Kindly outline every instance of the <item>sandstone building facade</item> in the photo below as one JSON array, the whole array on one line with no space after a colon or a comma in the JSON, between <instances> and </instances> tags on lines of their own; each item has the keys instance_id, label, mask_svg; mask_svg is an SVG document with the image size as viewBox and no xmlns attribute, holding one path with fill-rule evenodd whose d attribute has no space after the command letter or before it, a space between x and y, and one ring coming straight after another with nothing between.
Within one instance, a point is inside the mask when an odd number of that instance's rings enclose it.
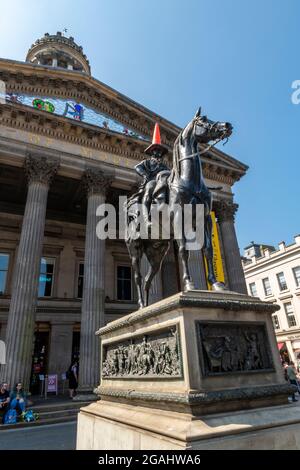
<instances>
[{"instance_id":1,"label":"sandstone building facade","mask_svg":"<svg viewBox=\"0 0 300 470\"><path fill-rule=\"evenodd\" d=\"M244 259L243 264L248 291L250 295L257 296L266 301L276 303L280 306L280 310L273 315L273 323L282 360L287 361L292 361L299 366L300 364L300 236L296 235L292 244L287 245L283 242L279 243L278 250L270 246L264 246L263 250L259 245L253 244L246 248L247 255ZM249 257L249 253L254 255Z\"/></svg>"}]
</instances>

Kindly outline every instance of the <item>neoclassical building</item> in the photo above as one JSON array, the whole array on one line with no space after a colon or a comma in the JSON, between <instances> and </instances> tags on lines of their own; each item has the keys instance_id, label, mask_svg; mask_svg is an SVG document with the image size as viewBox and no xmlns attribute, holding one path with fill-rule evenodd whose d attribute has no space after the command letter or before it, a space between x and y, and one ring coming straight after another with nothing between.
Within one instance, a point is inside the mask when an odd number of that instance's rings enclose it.
<instances>
[{"instance_id":1,"label":"neoclassical building","mask_svg":"<svg viewBox=\"0 0 300 470\"><path fill-rule=\"evenodd\" d=\"M276 303L280 306L280 310L272 315L274 328L282 360L287 361L292 361L299 366L300 364L300 235L295 235L293 243L287 245L283 242L279 243L278 250L274 247L266 245L260 245L253 243L245 248L243 264L246 282L250 296L251 295L259 297L263 300Z\"/></svg>"},{"instance_id":2,"label":"neoclassical building","mask_svg":"<svg viewBox=\"0 0 300 470\"><path fill-rule=\"evenodd\" d=\"M102 325L137 308L130 260L123 240L99 240L96 235L96 207L106 201L118 207L118 196L131 194L139 181L133 167L144 158L144 150L149 144L155 122L159 122L163 144L170 149L166 159L171 166L173 142L180 131L179 127L92 77L89 61L72 37L68 38L58 33L54 35L47 34L32 45L24 63L0 58L0 78L6 87L5 98L0 105L0 324L0 339L6 340L7 364L1 368L1 379L13 383L20 379L35 394L39 389L39 375L48 373L61 375L65 372L74 356L80 357L80 391L90 391L99 381L99 345L94 333ZM247 292L235 230L234 219L238 205L233 200L232 186L247 172L247 166L214 147L203 157L203 171L209 186L223 188L214 192L213 209L216 215L226 282L232 291ZM180 270L176 248L172 246L160 273L156 277L151 293L151 302L180 291ZM207 288L205 270L201 252L191 252L191 267L197 288Z\"/></svg>"}]
</instances>

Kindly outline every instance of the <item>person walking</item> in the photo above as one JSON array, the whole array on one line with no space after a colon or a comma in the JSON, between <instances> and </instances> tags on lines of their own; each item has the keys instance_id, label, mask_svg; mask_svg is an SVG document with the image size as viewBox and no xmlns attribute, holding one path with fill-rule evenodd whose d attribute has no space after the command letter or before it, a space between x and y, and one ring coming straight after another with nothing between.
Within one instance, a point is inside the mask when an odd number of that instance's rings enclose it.
<instances>
[{"instance_id":1,"label":"person walking","mask_svg":"<svg viewBox=\"0 0 300 470\"><path fill-rule=\"evenodd\" d=\"M69 388L70 398L73 399L76 394L76 390L78 387L78 362L75 358L75 360L73 360L68 370Z\"/></svg>"},{"instance_id":2,"label":"person walking","mask_svg":"<svg viewBox=\"0 0 300 470\"><path fill-rule=\"evenodd\" d=\"M297 376L297 374L294 362L289 362L291 363L287 366L286 371L287 376L290 383L291 384L296 386L298 391ZM292 400L293 402L297 402L298 401L295 397L295 391L292 395Z\"/></svg>"}]
</instances>

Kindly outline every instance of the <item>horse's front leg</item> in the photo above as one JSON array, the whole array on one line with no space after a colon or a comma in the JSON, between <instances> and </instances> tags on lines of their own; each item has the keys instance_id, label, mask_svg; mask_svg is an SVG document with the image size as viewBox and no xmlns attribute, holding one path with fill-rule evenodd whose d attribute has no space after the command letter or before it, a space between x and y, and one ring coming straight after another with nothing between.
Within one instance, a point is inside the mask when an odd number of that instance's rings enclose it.
<instances>
[{"instance_id":1,"label":"horse's front leg","mask_svg":"<svg viewBox=\"0 0 300 470\"><path fill-rule=\"evenodd\" d=\"M147 306L149 305L149 298L150 288L154 277L158 272L161 266L164 257L169 248L169 241L164 242L162 241L158 243L150 244L146 247L145 254L146 252L146 257L149 263L149 268L145 278L144 289L144 305Z\"/></svg>"},{"instance_id":2,"label":"horse's front leg","mask_svg":"<svg viewBox=\"0 0 300 470\"><path fill-rule=\"evenodd\" d=\"M144 302L143 297L142 286L141 265L141 256L138 254L136 254L131 257L132 265L134 273L134 277L136 288L137 288L138 300L139 307L142 308L144 307Z\"/></svg>"},{"instance_id":3,"label":"horse's front leg","mask_svg":"<svg viewBox=\"0 0 300 470\"><path fill-rule=\"evenodd\" d=\"M178 246L179 252L179 256L181 260L183 272L182 281L183 279L183 287L184 291L192 290L196 288L195 287L192 279L190 274L188 260L189 256L189 252L186 248L186 240L183 238L176 240Z\"/></svg>"},{"instance_id":4,"label":"horse's front leg","mask_svg":"<svg viewBox=\"0 0 300 470\"><path fill-rule=\"evenodd\" d=\"M192 290L195 289L193 281L190 274L188 261L189 257L189 252L186 247L186 240L184 234L184 229L183 225L182 216L179 211L174 213L173 225L174 229L174 238L176 241L178 247L179 255L182 264L183 276L182 274L183 287L184 291ZM176 226L177 230L175 230Z\"/></svg>"}]
</instances>

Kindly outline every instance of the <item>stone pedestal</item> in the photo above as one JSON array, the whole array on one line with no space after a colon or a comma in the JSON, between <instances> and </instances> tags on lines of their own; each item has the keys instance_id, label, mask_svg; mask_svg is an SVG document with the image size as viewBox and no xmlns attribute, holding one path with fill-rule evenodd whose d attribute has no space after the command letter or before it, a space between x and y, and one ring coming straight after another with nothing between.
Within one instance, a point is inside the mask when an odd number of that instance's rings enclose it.
<instances>
[{"instance_id":1,"label":"stone pedestal","mask_svg":"<svg viewBox=\"0 0 300 470\"><path fill-rule=\"evenodd\" d=\"M97 390L101 400L81 409L78 420L77 448L98 450L121 449L165 449L246 448L250 441L252 448L278 448L278 429L282 430L282 442L295 443L296 435L300 429L300 412L293 412L294 405L288 404L288 398L293 388L285 382L280 362L271 316L277 307L246 295L228 292L191 291L186 293L180 293L115 321L100 329L98 333L101 339L101 383Z\"/></svg>"}]
</instances>

